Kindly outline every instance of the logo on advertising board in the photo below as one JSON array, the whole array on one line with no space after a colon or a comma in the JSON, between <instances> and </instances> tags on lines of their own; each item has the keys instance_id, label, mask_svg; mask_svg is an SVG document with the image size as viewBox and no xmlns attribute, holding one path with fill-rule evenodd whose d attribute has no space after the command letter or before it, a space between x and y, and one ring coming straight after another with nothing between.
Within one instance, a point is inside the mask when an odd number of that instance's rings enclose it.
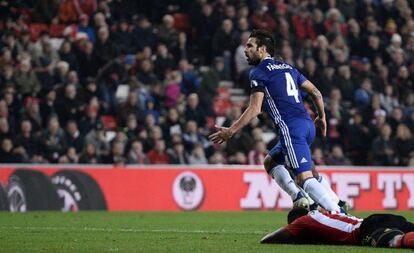
<instances>
[{"instance_id":1,"label":"logo on advertising board","mask_svg":"<svg viewBox=\"0 0 414 253\"><path fill-rule=\"evenodd\" d=\"M201 180L195 173L187 171L179 174L175 179L173 185L173 195L174 199L178 206L185 210L192 210L197 208L201 203L203 199L204 195L204 188L203 184Z\"/></svg>"}]
</instances>

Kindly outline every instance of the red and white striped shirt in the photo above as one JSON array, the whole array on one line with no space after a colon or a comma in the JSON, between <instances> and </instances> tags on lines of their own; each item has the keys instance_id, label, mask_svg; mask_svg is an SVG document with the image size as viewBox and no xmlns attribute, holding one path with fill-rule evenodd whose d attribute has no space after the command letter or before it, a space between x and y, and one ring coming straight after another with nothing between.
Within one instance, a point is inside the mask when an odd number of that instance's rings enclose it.
<instances>
[{"instance_id":1,"label":"red and white striped shirt","mask_svg":"<svg viewBox=\"0 0 414 253\"><path fill-rule=\"evenodd\" d=\"M363 220L359 218L338 213L333 214L326 212L312 211L308 214L297 219L286 227L285 229L297 238L298 242L305 243L335 244L356 245L360 244L359 235L359 228Z\"/></svg>"}]
</instances>

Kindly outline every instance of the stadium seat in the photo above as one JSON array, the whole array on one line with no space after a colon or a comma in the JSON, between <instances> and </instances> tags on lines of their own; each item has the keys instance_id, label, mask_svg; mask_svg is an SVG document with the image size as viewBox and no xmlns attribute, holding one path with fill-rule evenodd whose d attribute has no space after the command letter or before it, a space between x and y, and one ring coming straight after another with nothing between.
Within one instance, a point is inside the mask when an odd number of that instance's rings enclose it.
<instances>
[{"instance_id":1,"label":"stadium seat","mask_svg":"<svg viewBox=\"0 0 414 253\"><path fill-rule=\"evenodd\" d=\"M61 24L52 24L51 23L49 32L51 37L56 37L61 38L63 36L63 32L66 26Z\"/></svg>"},{"instance_id":2,"label":"stadium seat","mask_svg":"<svg viewBox=\"0 0 414 253\"><path fill-rule=\"evenodd\" d=\"M218 88L218 95L214 98L213 105L213 109L216 115L220 116L224 116L228 113L226 112L231 108L232 104L230 100L230 91L228 87L224 87L222 86Z\"/></svg>"},{"instance_id":3,"label":"stadium seat","mask_svg":"<svg viewBox=\"0 0 414 253\"><path fill-rule=\"evenodd\" d=\"M42 23L33 23L29 25L30 36L32 41L36 41L38 39L40 32L44 31L48 31L49 29L49 28L48 24Z\"/></svg>"},{"instance_id":4,"label":"stadium seat","mask_svg":"<svg viewBox=\"0 0 414 253\"><path fill-rule=\"evenodd\" d=\"M190 28L191 27L189 18L187 14L181 13L175 13L174 15L173 13L174 21L174 26L179 30L184 31L188 31Z\"/></svg>"},{"instance_id":5,"label":"stadium seat","mask_svg":"<svg viewBox=\"0 0 414 253\"><path fill-rule=\"evenodd\" d=\"M215 123L215 117L210 117L212 116L208 117L207 118L207 128L210 129L214 129Z\"/></svg>"},{"instance_id":6,"label":"stadium seat","mask_svg":"<svg viewBox=\"0 0 414 253\"><path fill-rule=\"evenodd\" d=\"M104 129L109 130L115 130L117 127L117 123L114 117L110 115L102 115L100 118L102 122Z\"/></svg>"}]
</instances>

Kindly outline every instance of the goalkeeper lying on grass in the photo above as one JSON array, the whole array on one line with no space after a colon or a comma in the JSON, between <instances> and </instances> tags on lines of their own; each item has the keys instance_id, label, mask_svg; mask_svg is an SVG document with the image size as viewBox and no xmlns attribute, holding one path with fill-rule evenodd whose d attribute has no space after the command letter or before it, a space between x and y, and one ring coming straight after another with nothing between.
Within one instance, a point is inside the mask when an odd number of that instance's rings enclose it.
<instances>
[{"instance_id":1,"label":"goalkeeper lying on grass","mask_svg":"<svg viewBox=\"0 0 414 253\"><path fill-rule=\"evenodd\" d=\"M288 225L273 232L267 235L261 239L261 243L287 243L312 244L360 245L378 247L403 248L414 248L414 224L407 221L404 217L390 214L374 214L364 219L346 215L339 213L333 213L322 211L310 211L304 208L293 208L288 215Z\"/></svg>"}]
</instances>

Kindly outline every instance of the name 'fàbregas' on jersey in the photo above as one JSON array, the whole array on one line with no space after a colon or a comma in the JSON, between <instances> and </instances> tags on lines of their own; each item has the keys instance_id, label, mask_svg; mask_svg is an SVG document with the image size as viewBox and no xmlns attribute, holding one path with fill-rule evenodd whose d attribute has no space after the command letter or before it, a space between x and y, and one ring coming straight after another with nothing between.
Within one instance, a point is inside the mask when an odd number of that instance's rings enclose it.
<instances>
[{"instance_id":1,"label":"name 'f\u00e0bregas' on jersey","mask_svg":"<svg viewBox=\"0 0 414 253\"><path fill-rule=\"evenodd\" d=\"M279 125L282 124L288 124L294 119L311 119L303 104L302 98L300 90L300 85L304 83L307 79L294 67L284 62L268 57L250 71L250 81L251 93L260 91L265 93L265 109L270 115L275 124Z\"/></svg>"}]
</instances>

